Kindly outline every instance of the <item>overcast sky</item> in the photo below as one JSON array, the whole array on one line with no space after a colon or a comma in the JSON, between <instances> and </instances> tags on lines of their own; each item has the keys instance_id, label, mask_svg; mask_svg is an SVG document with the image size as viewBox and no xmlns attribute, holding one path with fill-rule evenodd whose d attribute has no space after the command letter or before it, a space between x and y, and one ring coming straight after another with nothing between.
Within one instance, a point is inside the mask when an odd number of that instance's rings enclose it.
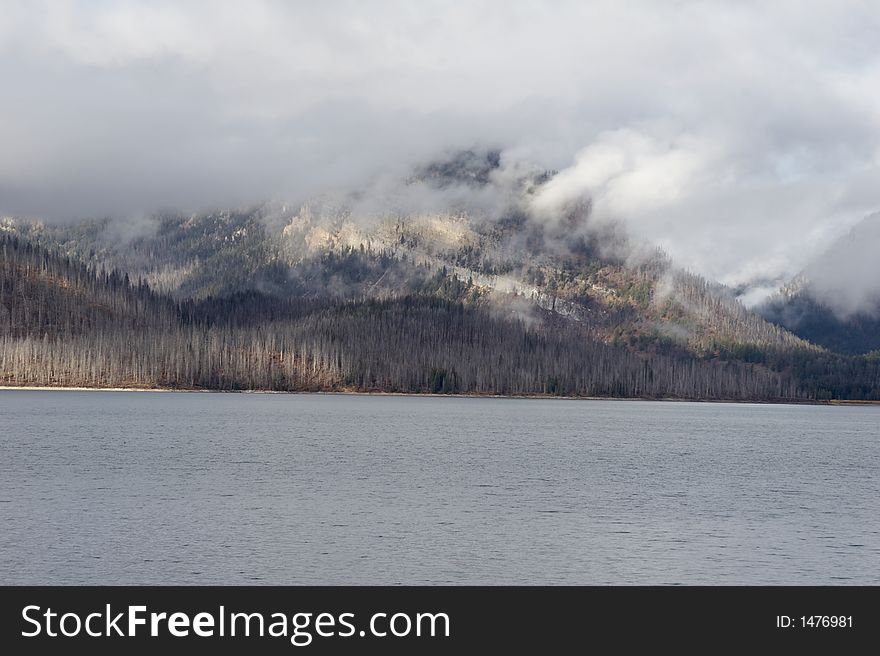
<instances>
[{"instance_id":1,"label":"overcast sky","mask_svg":"<svg viewBox=\"0 0 880 656\"><path fill-rule=\"evenodd\" d=\"M68 220L107 213L125 218L168 208L234 205L356 186L378 174L403 174L408 165L449 148L484 144L504 147L507 156L562 170L540 201L547 206L589 192L598 215L626 219L636 233L662 244L680 264L732 284L793 273L834 237L880 206L880 1L593 2L239 2L131 1L49 2L0 0L0 213Z\"/></svg>"}]
</instances>

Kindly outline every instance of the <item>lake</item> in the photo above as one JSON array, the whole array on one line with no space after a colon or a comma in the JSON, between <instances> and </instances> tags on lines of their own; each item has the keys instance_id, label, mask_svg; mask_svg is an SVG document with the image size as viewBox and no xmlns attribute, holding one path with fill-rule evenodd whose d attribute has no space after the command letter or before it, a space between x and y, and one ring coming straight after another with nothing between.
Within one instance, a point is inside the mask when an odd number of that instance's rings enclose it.
<instances>
[{"instance_id":1,"label":"lake","mask_svg":"<svg viewBox=\"0 0 880 656\"><path fill-rule=\"evenodd\" d=\"M880 584L880 407L375 396L0 390L0 582L9 584Z\"/></svg>"}]
</instances>

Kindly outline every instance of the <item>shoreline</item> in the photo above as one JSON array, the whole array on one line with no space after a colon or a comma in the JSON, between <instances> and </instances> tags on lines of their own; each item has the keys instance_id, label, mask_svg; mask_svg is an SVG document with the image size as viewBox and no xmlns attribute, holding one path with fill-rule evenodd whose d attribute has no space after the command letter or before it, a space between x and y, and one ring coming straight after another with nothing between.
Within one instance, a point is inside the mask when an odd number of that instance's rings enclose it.
<instances>
[{"instance_id":1,"label":"shoreline","mask_svg":"<svg viewBox=\"0 0 880 656\"><path fill-rule=\"evenodd\" d=\"M567 401L624 401L707 403L774 405L857 406L880 406L880 400L853 400L843 399L821 400L757 400L735 399L693 399L669 397L655 398L632 397L580 396L563 396L534 394L524 395L476 394L451 394L404 392L363 391L349 390L319 391L247 390L186 389L172 388L115 387L47 386L16 386L0 385L0 391L110 392L133 392L224 394L249 394L370 396L488 399L554 400Z\"/></svg>"}]
</instances>

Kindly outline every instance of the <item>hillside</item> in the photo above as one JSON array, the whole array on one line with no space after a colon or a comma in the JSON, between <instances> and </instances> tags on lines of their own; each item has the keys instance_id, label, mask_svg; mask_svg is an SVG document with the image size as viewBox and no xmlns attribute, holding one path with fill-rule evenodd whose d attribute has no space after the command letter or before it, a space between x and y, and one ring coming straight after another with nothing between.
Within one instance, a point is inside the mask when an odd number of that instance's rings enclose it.
<instances>
[{"instance_id":1,"label":"hillside","mask_svg":"<svg viewBox=\"0 0 880 656\"><path fill-rule=\"evenodd\" d=\"M877 398L880 391L877 360L837 356L744 308L726 288L675 267L663 253L632 241L619 226L595 221L588 201L569 206L549 219L532 212L530 198L554 172L529 171L503 176L497 154L466 152L418 168L402 185L335 198L314 199L295 206L270 204L246 210L160 216L137 227L109 220L57 225L11 219L0 220L4 259L0 319L3 347L1 376L8 383L192 387L224 389L345 390L752 399Z\"/></svg>"},{"instance_id":2,"label":"hillside","mask_svg":"<svg viewBox=\"0 0 880 656\"><path fill-rule=\"evenodd\" d=\"M0 372L3 384L115 387L164 387L188 389L347 390L363 391L746 399L807 399L837 395L827 379L838 365L812 361L826 381L817 381L758 363L696 356L683 350L665 353L598 341L584 322L568 320L558 312L536 308L527 316L513 297L495 303L453 274L435 274L421 292L383 300L281 299L256 292L195 301L178 301L150 290L146 284L133 285L124 274L100 272L13 237L0 237ZM851 380L870 380L854 398L874 394L878 367L870 368Z\"/></svg>"},{"instance_id":3,"label":"hillside","mask_svg":"<svg viewBox=\"0 0 880 656\"><path fill-rule=\"evenodd\" d=\"M817 299L806 289L788 293L784 291L768 300L759 310L766 319L786 328L804 339L838 353L852 355L861 355L880 349L880 314L858 313L842 318L826 305Z\"/></svg>"},{"instance_id":4,"label":"hillside","mask_svg":"<svg viewBox=\"0 0 880 656\"><path fill-rule=\"evenodd\" d=\"M705 361L694 357L635 354L622 347L594 341L576 323L564 322L550 311L536 327L503 308L445 300L433 292L394 299L328 302L277 299L255 294L210 301L177 303L115 273L99 273L8 236L0 238L0 318L0 370L3 384L165 387L199 389L340 390L493 394L545 394L699 398L792 398L799 393L792 379L752 365Z\"/></svg>"},{"instance_id":5,"label":"hillside","mask_svg":"<svg viewBox=\"0 0 880 656\"><path fill-rule=\"evenodd\" d=\"M757 309L761 315L804 339L839 353L851 355L865 354L880 349L880 260L877 256L877 247L880 243L880 214L873 214L864 219L811 261L799 275Z\"/></svg>"},{"instance_id":6,"label":"hillside","mask_svg":"<svg viewBox=\"0 0 880 656\"><path fill-rule=\"evenodd\" d=\"M589 201L571 206L550 220L536 218L529 205L532 195L554 172L530 171L499 181L493 178L500 166L496 153L465 152L421 167L399 188L337 198L314 199L297 206L267 205L247 210L161 216L134 234L123 237L120 225L108 220L61 226L6 220L0 229L78 260L125 272L134 280L144 280L152 289L180 300L219 297L254 290L279 298L385 299L424 291L438 273L469 282L471 296L512 297L579 323L597 340L664 349L684 349L701 356L744 345L765 349L814 349L806 341L746 310L727 289L676 268L661 252L631 241L619 226L594 222Z\"/></svg>"}]
</instances>

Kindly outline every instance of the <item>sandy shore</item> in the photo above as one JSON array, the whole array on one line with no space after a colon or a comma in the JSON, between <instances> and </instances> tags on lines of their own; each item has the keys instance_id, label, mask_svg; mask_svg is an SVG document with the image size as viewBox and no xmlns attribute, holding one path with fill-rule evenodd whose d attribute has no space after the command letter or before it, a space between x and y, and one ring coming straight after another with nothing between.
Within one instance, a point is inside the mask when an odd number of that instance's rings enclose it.
<instances>
[{"instance_id":1,"label":"sandy shore","mask_svg":"<svg viewBox=\"0 0 880 656\"><path fill-rule=\"evenodd\" d=\"M687 401L686 399L645 399L641 398L564 396L548 395L503 395L481 394L448 394L426 393L369 391L343 390L311 391L257 390L224 390L202 389L163 388L113 387L36 386L12 386L0 385L0 391L9 390L32 391L68 391L91 392L142 392L187 393L244 394L293 394L361 396L420 397L460 398L539 399L586 400L646 401L650 400Z\"/></svg>"},{"instance_id":2,"label":"sandy shore","mask_svg":"<svg viewBox=\"0 0 880 656\"><path fill-rule=\"evenodd\" d=\"M706 399L657 398L535 395L450 394L341 390L331 391L287 391L265 390L229 390L117 387L77 387L55 386L8 386L0 385L0 391L124 392L190 393L213 394L296 394L362 396L413 397L519 399L561 400L576 401L633 401L752 404L769 405L831 405L854 406L873 406L880 405L880 401L860 400L824 400L820 401L800 400L770 400Z\"/></svg>"},{"instance_id":3,"label":"sandy shore","mask_svg":"<svg viewBox=\"0 0 880 656\"><path fill-rule=\"evenodd\" d=\"M218 392L221 390L193 390L162 388L150 388L94 387L78 387L56 386L8 386L0 385L0 391L5 390L34 391L78 391L115 392Z\"/></svg>"}]
</instances>

